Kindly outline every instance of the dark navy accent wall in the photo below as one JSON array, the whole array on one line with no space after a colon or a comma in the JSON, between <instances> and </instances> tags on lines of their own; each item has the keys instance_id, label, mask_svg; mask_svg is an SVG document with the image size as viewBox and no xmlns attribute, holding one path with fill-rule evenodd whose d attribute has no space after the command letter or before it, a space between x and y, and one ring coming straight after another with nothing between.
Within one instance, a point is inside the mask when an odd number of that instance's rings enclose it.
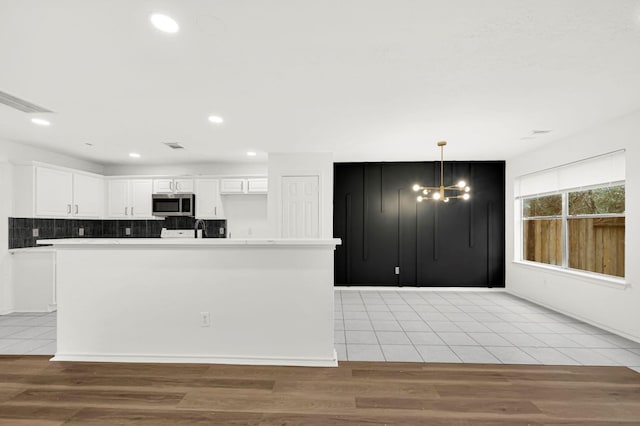
<instances>
[{"instance_id":1,"label":"dark navy accent wall","mask_svg":"<svg viewBox=\"0 0 640 426\"><path fill-rule=\"evenodd\" d=\"M334 237L343 239L343 244L337 247L335 253L335 285L382 285L448 287L504 287L505 251L505 163L501 161L489 162L446 162L444 172L445 185L450 185L464 179L472 189L470 201L452 200L448 203L429 201L417 203L413 183L436 187L440 182L440 162L352 163L335 163L334 168ZM394 273L397 266L401 269L399 274Z\"/></svg>"},{"instance_id":2,"label":"dark navy accent wall","mask_svg":"<svg viewBox=\"0 0 640 426\"><path fill-rule=\"evenodd\" d=\"M18 248L35 247L37 239L72 238L160 238L161 228L174 229L193 229L196 220L191 217L169 217L162 220L88 220L33 218L16 218L10 217L8 221L9 233L9 249ZM205 220L208 238L226 238L226 220ZM33 237L33 229L38 229L38 237ZM125 232L128 227L131 232L130 236ZM84 235L80 236L79 231L82 227ZM220 233L220 229L224 229L223 234Z\"/></svg>"}]
</instances>

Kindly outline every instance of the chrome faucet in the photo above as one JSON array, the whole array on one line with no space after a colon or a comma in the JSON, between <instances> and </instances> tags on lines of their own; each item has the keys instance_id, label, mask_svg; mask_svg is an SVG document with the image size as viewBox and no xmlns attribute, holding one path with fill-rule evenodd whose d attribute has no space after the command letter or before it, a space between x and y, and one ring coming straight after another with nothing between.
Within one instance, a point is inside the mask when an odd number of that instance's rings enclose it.
<instances>
[{"instance_id":1,"label":"chrome faucet","mask_svg":"<svg viewBox=\"0 0 640 426\"><path fill-rule=\"evenodd\" d=\"M198 238L198 230L201 225L202 227L202 238L207 237L206 222L202 219L197 219L195 222L194 226L194 230L195 238Z\"/></svg>"}]
</instances>

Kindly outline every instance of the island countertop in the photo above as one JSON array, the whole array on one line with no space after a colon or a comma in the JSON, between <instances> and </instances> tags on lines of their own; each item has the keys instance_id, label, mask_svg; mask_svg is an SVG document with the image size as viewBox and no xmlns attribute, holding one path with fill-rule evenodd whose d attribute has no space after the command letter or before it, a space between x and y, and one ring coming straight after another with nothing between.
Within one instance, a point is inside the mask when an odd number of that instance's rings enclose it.
<instances>
[{"instance_id":1,"label":"island countertop","mask_svg":"<svg viewBox=\"0 0 640 426\"><path fill-rule=\"evenodd\" d=\"M55 247L75 248L97 247L112 247L125 246L129 247L133 246L144 247L217 247L221 246L228 247L251 246L333 246L341 244L341 240L337 238L331 239L283 239L279 238L249 239L207 238L66 238L64 239L49 239L37 240L37 244L42 245L52 245Z\"/></svg>"}]
</instances>

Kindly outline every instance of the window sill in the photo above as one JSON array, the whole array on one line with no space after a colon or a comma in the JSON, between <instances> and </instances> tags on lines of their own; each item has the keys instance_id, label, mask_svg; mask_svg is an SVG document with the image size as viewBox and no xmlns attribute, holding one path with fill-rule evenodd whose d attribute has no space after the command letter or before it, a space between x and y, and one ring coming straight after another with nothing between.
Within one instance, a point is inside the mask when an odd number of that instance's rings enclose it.
<instances>
[{"instance_id":1,"label":"window sill","mask_svg":"<svg viewBox=\"0 0 640 426\"><path fill-rule=\"evenodd\" d=\"M585 279L593 283L619 289L625 289L630 287L630 284L626 282L624 278L617 278L595 273L584 272L572 269L563 268L556 266L527 261L511 261L515 264L538 270L544 270L559 275Z\"/></svg>"}]
</instances>

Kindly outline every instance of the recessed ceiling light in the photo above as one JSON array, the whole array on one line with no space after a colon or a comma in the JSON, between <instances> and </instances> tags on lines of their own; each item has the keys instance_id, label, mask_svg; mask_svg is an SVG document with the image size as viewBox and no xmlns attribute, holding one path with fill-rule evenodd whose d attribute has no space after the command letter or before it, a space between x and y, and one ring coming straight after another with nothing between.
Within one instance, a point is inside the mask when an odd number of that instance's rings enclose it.
<instances>
[{"instance_id":1,"label":"recessed ceiling light","mask_svg":"<svg viewBox=\"0 0 640 426\"><path fill-rule=\"evenodd\" d=\"M210 116L209 115L208 119L211 123L218 124L222 124L224 121L222 117L218 116L212 116L214 115Z\"/></svg>"},{"instance_id":2,"label":"recessed ceiling light","mask_svg":"<svg viewBox=\"0 0 640 426\"><path fill-rule=\"evenodd\" d=\"M91 147L94 145L93 143L89 142L85 142L84 145Z\"/></svg>"},{"instance_id":3,"label":"recessed ceiling light","mask_svg":"<svg viewBox=\"0 0 640 426\"><path fill-rule=\"evenodd\" d=\"M31 119L32 123L43 126L49 126L51 123L47 120L40 118L33 118Z\"/></svg>"},{"instance_id":4,"label":"recessed ceiling light","mask_svg":"<svg viewBox=\"0 0 640 426\"><path fill-rule=\"evenodd\" d=\"M257 156L257 153L253 151L249 151L245 154L248 156Z\"/></svg>"},{"instance_id":5,"label":"recessed ceiling light","mask_svg":"<svg viewBox=\"0 0 640 426\"><path fill-rule=\"evenodd\" d=\"M533 131L532 129L532 134L536 135L541 134L547 134L551 132L553 130L538 130L534 129Z\"/></svg>"},{"instance_id":6,"label":"recessed ceiling light","mask_svg":"<svg viewBox=\"0 0 640 426\"><path fill-rule=\"evenodd\" d=\"M159 30L168 33L178 33L179 27L176 21L170 17L162 14L153 14L150 18L151 23Z\"/></svg>"},{"instance_id":7,"label":"recessed ceiling light","mask_svg":"<svg viewBox=\"0 0 640 426\"><path fill-rule=\"evenodd\" d=\"M139 158L142 156L138 153L132 152L128 154L130 155L129 156L133 158Z\"/></svg>"}]
</instances>

